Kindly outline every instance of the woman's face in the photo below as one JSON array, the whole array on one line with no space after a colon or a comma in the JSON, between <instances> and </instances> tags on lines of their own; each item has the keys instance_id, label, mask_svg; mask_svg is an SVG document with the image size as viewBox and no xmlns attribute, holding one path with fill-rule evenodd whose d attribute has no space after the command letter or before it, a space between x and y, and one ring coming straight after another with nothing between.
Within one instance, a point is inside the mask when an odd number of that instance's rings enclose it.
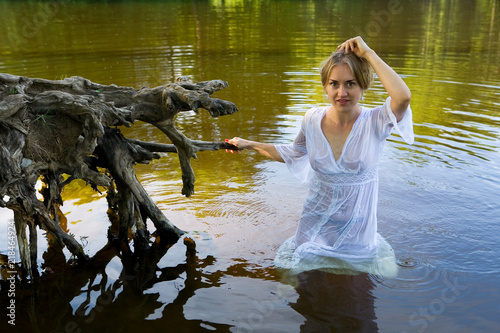
<instances>
[{"instance_id":1,"label":"woman's face","mask_svg":"<svg viewBox=\"0 0 500 333\"><path fill-rule=\"evenodd\" d=\"M350 68L347 64L343 63L333 67L326 85L325 88L328 98L335 110L342 112L348 112L354 110L357 106L360 99L364 91L359 84L356 79Z\"/></svg>"}]
</instances>

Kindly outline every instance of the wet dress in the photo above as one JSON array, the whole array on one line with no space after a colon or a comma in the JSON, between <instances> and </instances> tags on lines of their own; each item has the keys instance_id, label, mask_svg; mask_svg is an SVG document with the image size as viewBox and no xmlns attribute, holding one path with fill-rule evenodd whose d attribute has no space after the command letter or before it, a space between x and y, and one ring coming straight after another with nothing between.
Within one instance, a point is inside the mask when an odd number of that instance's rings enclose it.
<instances>
[{"instance_id":1,"label":"wet dress","mask_svg":"<svg viewBox=\"0 0 500 333\"><path fill-rule=\"evenodd\" d=\"M289 269L304 270L323 268L341 269L366 272L385 275L393 275L397 269L394 253L391 247L377 231L378 166L382 150L387 138L394 128L407 144L413 144L414 138L411 107L407 109L403 118L398 122L390 107L390 96L383 105L372 108L362 107L362 110L345 142L341 155L335 160L331 147L321 129L321 122L330 105L313 108L306 112L300 131L293 143L286 145L274 145L290 170L298 179L309 182L309 189L295 235L284 242L277 252L274 263L277 267Z\"/></svg>"}]
</instances>

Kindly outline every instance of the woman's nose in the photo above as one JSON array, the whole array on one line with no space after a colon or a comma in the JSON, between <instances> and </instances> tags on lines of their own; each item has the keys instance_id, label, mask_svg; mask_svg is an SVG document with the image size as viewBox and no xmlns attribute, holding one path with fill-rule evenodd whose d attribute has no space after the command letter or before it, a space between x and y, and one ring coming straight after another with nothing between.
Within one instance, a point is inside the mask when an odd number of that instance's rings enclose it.
<instances>
[{"instance_id":1,"label":"woman's nose","mask_svg":"<svg viewBox=\"0 0 500 333\"><path fill-rule=\"evenodd\" d=\"M344 86L342 85L341 84L338 90L338 94L339 96L343 96L347 95L347 92Z\"/></svg>"}]
</instances>

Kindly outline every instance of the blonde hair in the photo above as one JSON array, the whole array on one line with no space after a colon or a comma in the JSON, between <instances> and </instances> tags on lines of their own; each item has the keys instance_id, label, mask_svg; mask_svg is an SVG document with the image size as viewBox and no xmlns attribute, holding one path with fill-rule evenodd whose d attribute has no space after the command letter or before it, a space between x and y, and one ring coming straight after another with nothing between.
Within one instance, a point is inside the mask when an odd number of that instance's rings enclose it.
<instances>
[{"instance_id":1,"label":"blonde hair","mask_svg":"<svg viewBox=\"0 0 500 333\"><path fill-rule=\"evenodd\" d=\"M321 81L324 88L327 85L331 71L332 71L333 67L342 63L347 64L353 73L358 83L363 90L366 90L370 87L374 80L373 70L370 64L364 59L357 56L351 52L347 53L347 54L342 51L332 53L321 65L319 70L321 77Z\"/></svg>"}]
</instances>

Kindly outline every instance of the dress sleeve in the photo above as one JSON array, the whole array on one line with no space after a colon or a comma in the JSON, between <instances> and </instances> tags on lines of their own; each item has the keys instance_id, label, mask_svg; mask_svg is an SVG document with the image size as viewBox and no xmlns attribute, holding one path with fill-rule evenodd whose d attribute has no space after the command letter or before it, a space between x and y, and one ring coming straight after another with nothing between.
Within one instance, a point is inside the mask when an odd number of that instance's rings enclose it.
<instances>
[{"instance_id":1,"label":"dress sleeve","mask_svg":"<svg viewBox=\"0 0 500 333\"><path fill-rule=\"evenodd\" d=\"M278 152L283 159L291 173L302 182L306 182L310 169L311 169L307 152L306 143L306 137L304 133L304 128L302 127L299 133L292 144L276 144L275 147Z\"/></svg>"},{"instance_id":2,"label":"dress sleeve","mask_svg":"<svg viewBox=\"0 0 500 333\"><path fill-rule=\"evenodd\" d=\"M413 124L412 117L412 111L409 105L402 119L398 122L390 106L391 98L392 97L388 97L386 101L382 107L383 115L382 115L384 126L384 131L388 137L389 136L393 127L396 131L396 133L400 135L407 144L413 144L414 140Z\"/></svg>"}]
</instances>

